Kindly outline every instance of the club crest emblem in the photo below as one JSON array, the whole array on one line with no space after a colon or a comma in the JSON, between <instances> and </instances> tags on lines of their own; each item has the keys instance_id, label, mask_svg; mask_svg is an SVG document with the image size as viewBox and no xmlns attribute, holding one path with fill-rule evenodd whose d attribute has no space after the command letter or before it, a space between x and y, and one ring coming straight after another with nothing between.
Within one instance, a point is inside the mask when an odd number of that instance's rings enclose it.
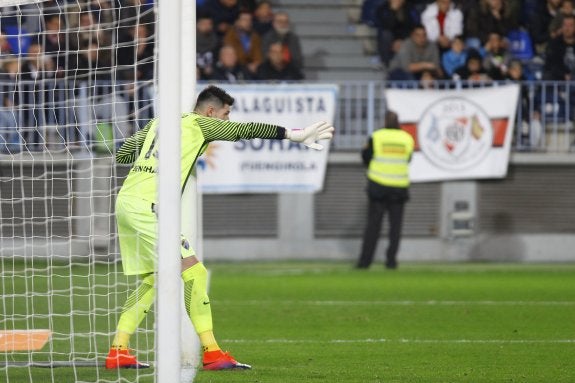
<instances>
[{"instance_id":1,"label":"club crest emblem","mask_svg":"<svg viewBox=\"0 0 575 383\"><path fill-rule=\"evenodd\" d=\"M417 131L421 150L428 159L438 167L449 170L461 170L469 167L484 159L492 146L493 138L493 130L490 119L480 106L463 98L452 97L442 99L432 104L423 114L418 125Z\"/></svg>"}]
</instances>

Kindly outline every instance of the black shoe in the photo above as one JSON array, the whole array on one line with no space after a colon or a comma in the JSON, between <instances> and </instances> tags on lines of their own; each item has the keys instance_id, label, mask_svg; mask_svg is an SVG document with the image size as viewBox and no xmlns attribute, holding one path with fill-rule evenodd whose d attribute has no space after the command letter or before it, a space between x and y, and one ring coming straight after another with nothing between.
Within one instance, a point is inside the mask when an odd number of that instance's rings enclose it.
<instances>
[{"instance_id":1,"label":"black shoe","mask_svg":"<svg viewBox=\"0 0 575 383\"><path fill-rule=\"evenodd\" d=\"M360 264L356 264L355 267L357 269L364 269L364 270L369 268L369 265Z\"/></svg>"},{"instance_id":2,"label":"black shoe","mask_svg":"<svg viewBox=\"0 0 575 383\"><path fill-rule=\"evenodd\" d=\"M386 269L390 269L392 270L397 269L397 263L395 262L389 262L389 261L385 263L385 267Z\"/></svg>"}]
</instances>

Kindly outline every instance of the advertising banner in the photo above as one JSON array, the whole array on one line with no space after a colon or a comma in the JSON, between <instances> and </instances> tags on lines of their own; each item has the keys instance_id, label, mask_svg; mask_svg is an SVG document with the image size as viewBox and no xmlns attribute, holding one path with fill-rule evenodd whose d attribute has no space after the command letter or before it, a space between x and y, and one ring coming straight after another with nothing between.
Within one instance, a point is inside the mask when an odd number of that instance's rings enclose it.
<instances>
[{"instance_id":1,"label":"advertising banner","mask_svg":"<svg viewBox=\"0 0 575 383\"><path fill-rule=\"evenodd\" d=\"M270 140L254 139L235 142L211 142L207 151L198 161L198 182L203 193L264 193L287 192L316 192L322 190L329 148L329 142L319 142L325 147L321 152L309 149L303 145L284 140ZM302 129L315 122L323 120L333 124L336 109L337 85L305 84L246 84L242 85L221 85L235 100L230 116L230 120L244 122L264 122L278 125L291 129Z\"/></svg>"},{"instance_id":2,"label":"advertising banner","mask_svg":"<svg viewBox=\"0 0 575 383\"><path fill-rule=\"evenodd\" d=\"M386 95L388 108L398 113L401 127L414 136L416 147L410 166L410 178L412 182L423 182L462 179L501 178L506 177L519 94L519 85L512 84L487 88L446 90L388 89Z\"/></svg>"}]
</instances>

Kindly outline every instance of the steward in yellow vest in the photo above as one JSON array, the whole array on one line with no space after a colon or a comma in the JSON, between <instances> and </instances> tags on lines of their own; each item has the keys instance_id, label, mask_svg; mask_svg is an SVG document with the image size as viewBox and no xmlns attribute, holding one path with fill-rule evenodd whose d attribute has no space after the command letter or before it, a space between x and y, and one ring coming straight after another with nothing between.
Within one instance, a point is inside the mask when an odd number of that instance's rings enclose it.
<instances>
[{"instance_id":1,"label":"steward in yellow vest","mask_svg":"<svg viewBox=\"0 0 575 383\"><path fill-rule=\"evenodd\" d=\"M385 127L374 132L363 149L362 156L364 164L368 166L367 174L368 182L367 190L369 199L368 216L367 225L365 229L361 253L356 268L368 268L373 260L381 229L383 215L387 211L389 215L389 244L386 254L386 267L394 270L397 266L396 254L399 248L404 205L409 199L408 188L410 184L409 179L409 164L414 148L414 139L410 134L400 129L398 117L395 112L389 111L385 115Z\"/></svg>"}]
</instances>

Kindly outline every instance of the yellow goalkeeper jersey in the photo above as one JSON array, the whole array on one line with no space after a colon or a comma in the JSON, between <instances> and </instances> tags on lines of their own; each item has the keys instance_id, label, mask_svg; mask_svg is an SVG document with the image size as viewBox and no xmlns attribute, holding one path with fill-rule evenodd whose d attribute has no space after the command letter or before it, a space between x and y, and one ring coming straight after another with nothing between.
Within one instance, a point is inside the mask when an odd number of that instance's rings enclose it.
<instances>
[{"instance_id":1,"label":"yellow goalkeeper jersey","mask_svg":"<svg viewBox=\"0 0 575 383\"><path fill-rule=\"evenodd\" d=\"M240 123L205 117L195 113L184 114L181 120L181 180L180 187L183 192L186 183L193 171L197 160L206 149L210 142L219 140L226 141L237 141L241 139L261 138L266 139L285 139L285 128L275 125L260 123ZM134 163L118 195L135 197L151 202L157 202L157 184L156 175L158 167L158 160L159 146L157 141L158 119L153 119L141 130L126 140L116 154L116 161L120 163Z\"/></svg>"}]
</instances>

